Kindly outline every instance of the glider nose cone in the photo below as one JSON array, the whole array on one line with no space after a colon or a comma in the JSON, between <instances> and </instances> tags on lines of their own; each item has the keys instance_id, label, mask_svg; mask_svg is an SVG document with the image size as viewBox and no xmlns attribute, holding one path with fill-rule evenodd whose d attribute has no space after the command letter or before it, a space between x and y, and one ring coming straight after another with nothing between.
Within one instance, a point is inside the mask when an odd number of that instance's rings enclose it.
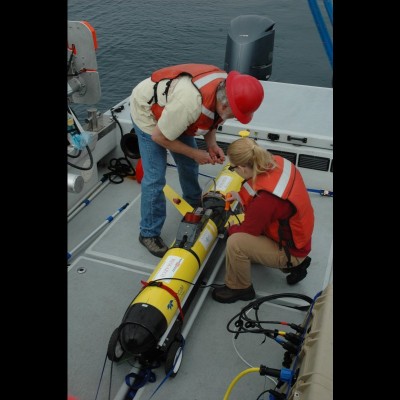
<instances>
[{"instance_id":1,"label":"glider nose cone","mask_svg":"<svg viewBox=\"0 0 400 400\"><path fill-rule=\"evenodd\" d=\"M168 325L164 315L159 309L151 305L143 303L136 303L131 306L124 319L120 332L120 338L121 344L124 350L134 355L139 355L156 348L158 342L167 329Z\"/></svg>"}]
</instances>

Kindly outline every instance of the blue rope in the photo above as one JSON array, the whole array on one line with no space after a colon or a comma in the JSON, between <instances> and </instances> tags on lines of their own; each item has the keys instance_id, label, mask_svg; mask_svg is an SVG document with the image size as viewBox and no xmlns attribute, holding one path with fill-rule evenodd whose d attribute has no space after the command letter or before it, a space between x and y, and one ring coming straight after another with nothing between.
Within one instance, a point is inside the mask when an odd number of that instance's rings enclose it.
<instances>
[{"instance_id":1,"label":"blue rope","mask_svg":"<svg viewBox=\"0 0 400 400\"><path fill-rule=\"evenodd\" d=\"M333 25L333 8L331 0L324 0L325 9L326 9L328 16L332 25Z\"/></svg>"},{"instance_id":2,"label":"blue rope","mask_svg":"<svg viewBox=\"0 0 400 400\"><path fill-rule=\"evenodd\" d=\"M333 64L333 48L332 41L330 37L325 24L322 17L320 10L317 5L316 0L308 0L309 5L321 38L330 62L332 68Z\"/></svg>"},{"instance_id":3,"label":"blue rope","mask_svg":"<svg viewBox=\"0 0 400 400\"><path fill-rule=\"evenodd\" d=\"M149 400L150 400L164 383L170 376L173 373L176 363L179 359L185 345L185 340L182 335L181 340L182 338L181 342L182 346L179 348L179 352L177 354L177 358L176 356L175 362L172 367L168 372L164 378L161 382L148 399Z\"/></svg>"},{"instance_id":4,"label":"blue rope","mask_svg":"<svg viewBox=\"0 0 400 400\"><path fill-rule=\"evenodd\" d=\"M103 374L104 372L107 359L107 353L104 360L103 366L100 377L98 385L96 394L95 399L96 400L97 400L97 398L99 391L103 376Z\"/></svg>"},{"instance_id":5,"label":"blue rope","mask_svg":"<svg viewBox=\"0 0 400 400\"><path fill-rule=\"evenodd\" d=\"M326 190L322 189L317 189L307 188L307 191L310 192L317 193L321 195L322 196L333 197L333 191Z\"/></svg>"},{"instance_id":6,"label":"blue rope","mask_svg":"<svg viewBox=\"0 0 400 400\"><path fill-rule=\"evenodd\" d=\"M141 369L137 374L133 372L128 374L125 378L125 382L129 388L127 395L130 399L134 398L138 390L142 387L148 382L156 382L156 375L151 369L160 366L159 366L145 368ZM131 378L133 378L133 383L129 383Z\"/></svg>"}]
</instances>

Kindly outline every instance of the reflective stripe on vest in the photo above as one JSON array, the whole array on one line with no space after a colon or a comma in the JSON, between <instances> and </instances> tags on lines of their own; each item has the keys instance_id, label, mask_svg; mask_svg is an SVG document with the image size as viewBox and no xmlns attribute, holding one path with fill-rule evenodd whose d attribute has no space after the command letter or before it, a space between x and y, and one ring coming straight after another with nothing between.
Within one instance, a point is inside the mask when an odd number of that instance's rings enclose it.
<instances>
[{"instance_id":1,"label":"reflective stripe on vest","mask_svg":"<svg viewBox=\"0 0 400 400\"><path fill-rule=\"evenodd\" d=\"M227 73L223 72L225 73L213 73L203 77L204 78L200 78L193 83L200 89L204 86L212 81L212 80L220 78L224 78L224 80L227 76Z\"/></svg>"},{"instance_id":2,"label":"reflective stripe on vest","mask_svg":"<svg viewBox=\"0 0 400 400\"><path fill-rule=\"evenodd\" d=\"M281 176L278 181L272 193L277 196L282 198L284 192L286 188L290 178L291 174L291 170L294 166L291 162L284 158L283 161L283 167Z\"/></svg>"},{"instance_id":3,"label":"reflective stripe on vest","mask_svg":"<svg viewBox=\"0 0 400 400\"><path fill-rule=\"evenodd\" d=\"M224 80L227 76L227 73L213 73L197 80L193 82L196 87L200 90L201 88L209 83L215 79L224 78ZM202 104L202 108L201 112L209 118L213 120L214 120L215 116L215 113L208 109L203 105ZM201 129L197 129L197 130L194 135L204 135L209 131L207 130Z\"/></svg>"},{"instance_id":4,"label":"reflective stripe on vest","mask_svg":"<svg viewBox=\"0 0 400 400\"><path fill-rule=\"evenodd\" d=\"M248 192L248 194L252 197L254 197L256 195L256 191L249 185L247 181L241 186Z\"/></svg>"}]
</instances>

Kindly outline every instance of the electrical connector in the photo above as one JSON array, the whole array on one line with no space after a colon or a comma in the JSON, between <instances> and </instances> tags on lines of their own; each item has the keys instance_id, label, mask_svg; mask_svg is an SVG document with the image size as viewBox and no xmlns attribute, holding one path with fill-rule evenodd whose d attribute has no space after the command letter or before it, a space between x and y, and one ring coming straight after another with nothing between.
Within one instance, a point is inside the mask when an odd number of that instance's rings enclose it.
<instances>
[{"instance_id":1,"label":"electrical connector","mask_svg":"<svg viewBox=\"0 0 400 400\"><path fill-rule=\"evenodd\" d=\"M299 351L299 347L289 342L282 342L284 341L280 342L281 346L286 350L291 353L295 355L297 355L298 351Z\"/></svg>"},{"instance_id":2,"label":"electrical connector","mask_svg":"<svg viewBox=\"0 0 400 400\"><path fill-rule=\"evenodd\" d=\"M286 368L282 368L280 371L280 375L279 379L282 381L289 383L291 383L294 375L294 372L290 369Z\"/></svg>"},{"instance_id":3,"label":"electrical connector","mask_svg":"<svg viewBox=\"0 0 400 400\"><path fill-rule=\"evenodd\" d=\"M286 382L288 383L292 381L294 373L291 369L285 368L280 369L270 368L260 364L260 368L259 372L261 376L267 375L268 376L272 376L277 378L281 381Z\"/></svg>"},{"instance_id":4,"label":"electrical connector","mask_svg":"<svg viewBox=\"0 0 400 400\"><path fill-rule=\"evenodd\" d=\"M290 342L296 345L300 345L302 341L301 337L293 333L286 333L284 337L286 339Z\"/></svg>"},{"instance_id":5,"label":"electrical connector","mask_svg":"<svg viewBox=\"0 0 400 400\"><path fill-rule=\"evenodd\" d=\"M290 367L292 363L292 356L290 352L286 351L284 354L284 359L282 363L282 366L286 368L290 368Z\"/></svg>"},{"instance_id":6,"label":"electrical connector","mask_svg":"<svg viewBox=\"0 0 400 400\"><path fill-rule=\"evenodd\" d=\"M279 378L281 374L281 370L272 368L269 368L263 365L260 365L260 370L259 372L261 376L268 375L268 376L272 376L278 378Z\"/></svg>"},{"instance_id":7,"label":"electrical connector","mask_svg":"<svg viewBox=\"0 0 400 400\"><path fill-rule=\"evenodd\" d=\"M297 355L297 354L299 350L299 346L296 346L293 344L280 338L281 337L276 337L274 340L278 343L286 350L292 354Z\"/></svg>"},{"instance_id":8,"label":"electrical connector","mask_svg":"<svg viewBox=\"0 0 400 400\"><path fill-rule=\"evenodd\" d=\"M289 327L295 330L297 332L301 334L304 333L305 329L305 328L300 325L297 325L293 323L291 323L287 325L291 326Z\"/></svg>"}]
</instances>

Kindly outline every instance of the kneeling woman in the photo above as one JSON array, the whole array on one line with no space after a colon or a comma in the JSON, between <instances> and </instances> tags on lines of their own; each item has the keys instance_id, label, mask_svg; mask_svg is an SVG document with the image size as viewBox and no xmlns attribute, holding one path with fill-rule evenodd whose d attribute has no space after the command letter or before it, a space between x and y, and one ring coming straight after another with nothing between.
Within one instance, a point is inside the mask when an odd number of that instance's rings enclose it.
<instances>
[{"instance_id":1,"label":"kneeling woman","mask_svg":"<svg viewBox=\"0 0 400 400\"><path fill-rule=\"evenodd\" d=\"M268 267L277 268L289 274L286 278L288 284L293 285L306 277L307 269L310 264L311 239L314 226L314 213L310 198L300 172L293 163L262 148L252 138L241 138L230 144L227 153L231 165L229 169L239 174L244 180L239 193L232 192L231 202L236 199L241 203L244 213L244 221L239 225L233 225L228 228L228 236L226 248L226 261L225 286L214 289L212 295L213 299L222 303L230 303L240 300L251 300L256 297L251 278L251 263L258 263Z\"/></svg>"}]
</instances>

